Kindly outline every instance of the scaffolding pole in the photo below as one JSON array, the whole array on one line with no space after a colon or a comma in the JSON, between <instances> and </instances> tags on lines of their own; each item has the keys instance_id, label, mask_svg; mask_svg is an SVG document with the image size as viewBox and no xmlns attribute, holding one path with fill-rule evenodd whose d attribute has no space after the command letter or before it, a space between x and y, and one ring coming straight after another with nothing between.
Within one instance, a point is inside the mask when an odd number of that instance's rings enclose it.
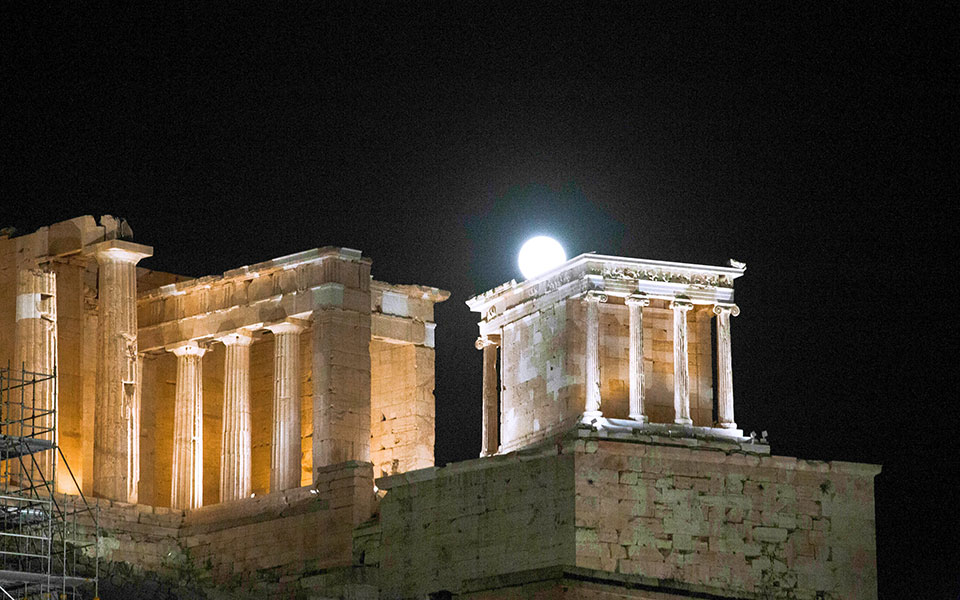
<instances>
[{"instance_id":1,"label":"scaffolding pole","mask_svg":"<svg viewBox=\"0 0 960 600\"><path fill-rule=\"evenodd\" d=\"M0 368L0 598L27 598L56 599L80 598L83 589L93 590L95 597L98 592L99 552L99 522L98 507L87 502L58 444L57 423L56 372L48 374L29 371L25 369L14 370L9 367ZM56 488L58 462L62 464L79 495L58 494ZM42 385L47 394L37 392Z\"/></svg>"}]
</instances>

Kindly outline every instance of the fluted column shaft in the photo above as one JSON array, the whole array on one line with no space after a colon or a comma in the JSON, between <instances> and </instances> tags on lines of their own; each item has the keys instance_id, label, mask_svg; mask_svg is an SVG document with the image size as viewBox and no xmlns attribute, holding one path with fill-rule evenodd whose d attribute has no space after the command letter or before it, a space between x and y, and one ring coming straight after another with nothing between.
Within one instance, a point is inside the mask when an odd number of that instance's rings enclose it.
<instances>
[{"instance_id":1,"label":"fluted column shaft","mask_svg":"<svg viewBox=\"0 0 960 600\"><path fill-rule=\"evenodd\" d=\"M300 486L301 476L300 360L299 356L300 342L299 335L304 327L291 323L282 323L268 327L274 334L275 342L273 424L271 471L271 492L284 490Z\"/></svg>"},{"instance_id":2,"label":"fluted column shaft","mask_svg":"<svg viewBox=\"0 0 960 600\"><path fill-rule=\"evenodd\" d=\"M483 403L482 420L481 457L493 455L499 451L499 411L498 407L499 381L497 370L497 359L498 345L486 338L478 338L475 346L483 351L483 378L482 399Z\"/></svg>"},{"instance_id":3,"label":"fluted column shaft","mask_svg":"<svg viewBox=\"0 0 960 600\"><path fill-rule=\"evenodd\" d=\"M586 391L584 419L602 417L600 385L599 342L599 303L606 301L606 295L593 291L589 291L584 295L585 309L585 382Z\"/></svg>"},{"instance_id":4,"label":"fluted column shaft","mask_svg":"<svg viewBox=\"0 0 960 600\"><path fill-rule=\"evenodd\" d=\"M250 373L250 349L252 337L242 333L236 333L220 338L225 347L224 376L224 399L222 417L222 447L220 477L220 501L225 502L250 497L252 491L251 472Z\"/></svg>"},{"instance_id":5,"label":"fluted column shaft","mask_svg":"<svg viewBox=\"0 0 960 600\"><path fill-rule=\"evenodd\" d=\"M717 352L718 380L717 384L718 392L718 419L720 427L730 429L737 429L734 419L734 409L732 375L730 327L730 317L738 315L740 311L736 305L716 305L713 310L717 317Z\"/></svg>"},{"instance_id":6,"label":"fluted column shaft","mask_svg":"<svg viewBox=\"0 0 960 600\"><path fill-rule=\"evenodd\" d=\"M686 313L694 306L688 301L678 299L671 302L674 318L674 388L675 422L682 425L693 425L690 416L690 398L689 391L690 383L688 357L687 324L687 318Z\"/></svg>"},{"instance_id":7,"label":"fluted column shaft","mask_svg":"<svg viewBox=\"0 0 960 600\"><path fill-rule=\"evenodd\" d=\"M629 311L629 402L630 418L639 422L644 423L648 421L644 405L644 396L645 384L644 380L642 307L649 305L649 299L641 295L635 294L628 297L625 301Z\"/></svg>"},{"instance_id":8,"label":"fluted column shaft","mask_svg":"<svg viewBox=\"0 0 960 600\"><path fill-rule=\"evenodd\" d=\"M40 377L53 375L56 371L58 354L57 347L56 273L41 269L22 269L18 271L15 340L16 348L14 369L27 371L22 375L29 381L35 372ZM36 383L30 393L24 395L24 406L12 402L5 410L9 411L8 420L23 419L21 427L14 431L4 432L17 436L29 436L53 442L56 437L55 424L52 412L56 409L56 379L48 378ZM34 454L38 469L31 468L31 461L24 461L31 470L30 479L36 486L42 479L53 480L53 453L48 451Z\"/></svg>"},{"instance_id":9,"label":"fluted column shaft","mask_svg":"<svg viewBox=\"0 0 960 600\"><path fill-rule=\"evenodd\" d=\"M93 246L88 252L96 257L98 264L98 327L96 396L94 423L93 492L99 497L133 503L138 501L140 449L139 361L137 343L136 284L136 263L153 253L150 247L119 240L111 240Z\"/></svg>"},{"instance_id":10,"label":"fluted column shaft","mask_svg":"<svg viewBox=\"0 0 960 600\"><path fill-rule=\"evenodd\" d=\"M202 378L202 364L201 359L206 350L193 343L186 343L171 350L178 357L175 404L171 496L171 506L176 509L193 509L202 506L203 479Z\"/></svg>"}]
</instances>

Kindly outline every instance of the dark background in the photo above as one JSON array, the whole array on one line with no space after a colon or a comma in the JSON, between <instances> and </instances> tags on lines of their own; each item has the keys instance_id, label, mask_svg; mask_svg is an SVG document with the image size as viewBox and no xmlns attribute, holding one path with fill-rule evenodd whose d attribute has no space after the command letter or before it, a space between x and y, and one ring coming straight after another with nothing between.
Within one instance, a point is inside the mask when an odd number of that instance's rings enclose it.
<instances>
[{"instance_id":1,"label":"dark background","mask_svg":"<svg viewBox=\"0 0 960 600\"><path fill-rule=\"evenodd\" d=\"M299 11L109 9L99 13L57 4L1 7L0 223L25 231L83 214L127 217L138 241L156 247L143 266L197 277L323 245L350 246L372 257L377 279L435 285L453 293L437 310L437 462L474 458L479 452L481 356L473 347L477 319L463 304L467 298L519 275L514 263L521 241L538 232L555 236L572 256L586 251L722 265L729 256L749 263L736 291L743 313L732 322L737 419L744 430L768 430L774 453L880 464L876 508L881 598L956 598L960 590L960 536L956 292L957 161L952 153L958 95L958 15L955 3L938 8L888 4L868 11L854 5L612 5L599 8L546 4L368 4Z\"/></svg>"}]
</instances>

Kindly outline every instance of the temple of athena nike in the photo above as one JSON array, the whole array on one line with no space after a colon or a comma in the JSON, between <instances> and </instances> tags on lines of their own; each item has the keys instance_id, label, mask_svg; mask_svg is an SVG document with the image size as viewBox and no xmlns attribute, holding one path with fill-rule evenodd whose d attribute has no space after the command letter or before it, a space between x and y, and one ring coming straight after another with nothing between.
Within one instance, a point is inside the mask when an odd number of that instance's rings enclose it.
<instances>
[{"instance_id":1,"label":"temple of athena nike","mask_svg":"<svg viewBox=\"0 0 960 600\"><path fill-rule=\"evenodd\" d=\"M0 363L27 372L57 375L34 387L35 403L56 418L44 436L59 448L55 496L85 498L98 506L97 522L87 521L86 536L99 529L100 596L389 599L414 598L723 598L876 599L873 465L816 461L773 455L766 441L745 433L736 423L731 335L739 312L733 288L745 265L711 266L584 254L526 282L510 282L465 301L479 319L477 364L482 363L482 431L480 458L435 467L435 306L451 294L428 285L394 284L373 279L374 262L359 250L322 247L196 279L149 269L154 249L135 242L128 224L108 216L82 216L20 236L0 235ZM5 491L23 480L10 459L3 461ZM4 419L23 418L23 404L4 408Z\"/></svg>"}]
</instances>

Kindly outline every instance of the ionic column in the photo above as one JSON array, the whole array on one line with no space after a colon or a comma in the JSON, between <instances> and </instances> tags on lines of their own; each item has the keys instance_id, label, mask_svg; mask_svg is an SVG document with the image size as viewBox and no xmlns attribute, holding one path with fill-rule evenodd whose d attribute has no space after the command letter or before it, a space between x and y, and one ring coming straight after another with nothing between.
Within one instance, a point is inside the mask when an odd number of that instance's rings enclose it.
<instances>
[{"instance_id":1,"label":"ionic column","mask_svg":"<svg viewBox=\"0 0 960 600\"><path fill-rule=\"evenodd\" d=\"M634 294L625 299L629 312L629 402L630 418L641 423L648 421L644 406L644 380L642 308L649 305L649 299L641 294Z\"/></svg>"},{"instance_id":2,"label":"ionic column","mask_svg":"<svg viewBox=\"0 0 960 600\"><path fill-rule=\"evenodd\" d=\"M14 369L27 371L21 375L27 380L35 378L39 380L24 397L23 407L14 402L2 408L11 414L4 415L7 421L23 419L17 427L4 432L16 436L25 436L54 442L56 435L53 412L56 408L56 379L52 377L57 369L57 335L56 276L54 272L37 269L20 269L17 275L17 290L15 340L16 349ZM53 479L52 465L53 451L45 451L34 455L38 468L33 468L31 460L24 460L25 467L30 470L29 480L22 483L37 485Z\"/></svg>"},{"instance_id":3,"label":"ionic column","mask_svg":"<svg viewBox=\"0 0 960 600\"><path fill-rule=\"evenodd\" d=\"M136 297L136 265L141 259L152 255L152 248L121 240L110 240L90 247L87 252L98 260L98 312L96 396L94 422L93 491L99 497L133 503L138 502L139 465L140 461L139 392Z\"/></svg>"},{"instance_id":4,"label":"ionic column","mask_svg":"<svg viewBox=\"0 0 960 600\"><path fill-rule=\"evenodd\" d=\"M717 317L717 331L718 391L718 419L720 427L735 430L737 426L734 420L734 411L732 377L731 342L730 335L730 316L736 316L741 312L736 304L723 305L719 304L714 306L713 310Z\"/></svg>"},{"instance_id":5,"label":"ionic column","mask_svg":"<svg viewBox=\"0 0 960 600\"><path fill-rule=\"evenodd\" d=\"M202 506L203 443L202 416L202 367L201 358L206 351L193 342L188 342L170 350L178 357L175 405L171 497L171 507L177 509L193 509Z\"/></svg>"},{"instance_id":6,"label":"ionic column","mask_svg":"<svg viewBox=\"0 0 960 600\"><path fill-rule=\"evenodd\" d=\"M607 301L605 295L595 291L588 291L583 297L585 304L585 381L586 391L584 421L602 416L600 386L599 343L599 303Z\"/></svg>"},{"instance_id":7,"label":"ionic column","mask_svg":"<svg viewBox=\"0 0 960 600\"><path fill-rule=\"evenodd\" d=\"M674 316L674 389L675 423L683 425L691 425L689 388L690 384L688 360L687 321L686 313L693 307L692 303L686 300L676 299L671 304Z\"/></svg>"},{"instance_id":8,"label":"ionic column","mask_svg":"<svg viewBox=\"0 0 960 600\"><path fill-rule=\"evenodd\" d=\"M274 492L299 487L301 479L301 452L300 383L299 334L304 328L300 325L288 322L267 327L275 336L275 353L273 419L273 426L270 491Z\"/></svg>"},{"instance_id":9,"label":"ionic column","mask_svg":"<svg viewBox=\"0 0 960 600\"><path fill-rule=\"evenodd\" d=\"M483 403L482 420L481 457L489 456L497 453L499 449L498 439L499 427L498 396L499 380L497 372L497 357L498 345L488 338L479 337L474 345L483 351L483 378L482 399Z\"/></svg>"},{"instance_id":10,"label":"ionic column","mask_svg":"<svg viewBox=\"0 0 960 600\"><path fill-rule=\"evenodd\" d=\"M225 345L224 378L224 398L222 418L222 448L220 478L220 501L225 502L250 497L252 489L251 476L250 372L249 374L251 336L245 332L237 332L218 339Z\"/></svg>"}]
</instances>

